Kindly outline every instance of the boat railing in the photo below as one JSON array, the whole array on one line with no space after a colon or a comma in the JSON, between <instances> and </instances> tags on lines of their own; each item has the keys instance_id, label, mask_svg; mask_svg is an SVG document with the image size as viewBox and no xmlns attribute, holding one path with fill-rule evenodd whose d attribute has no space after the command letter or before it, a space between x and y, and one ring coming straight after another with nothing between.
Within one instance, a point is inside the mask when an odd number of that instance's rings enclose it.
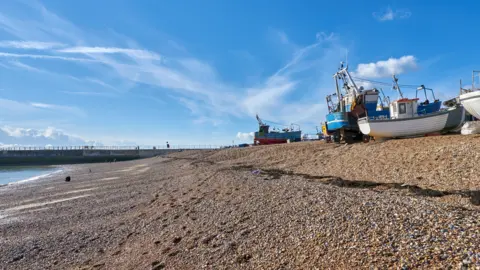
<instances>
[{"instance_id":1,"label":"boat railing","mask_svg":"<svg viewBox=\"0 0 480 270\"><path fill-rule=\"evenodd\" d=\"M367 116L369 120L387 120L392 119L389 116L385 115L380 115L378 116Z\"/></svg>"}]
</instances>

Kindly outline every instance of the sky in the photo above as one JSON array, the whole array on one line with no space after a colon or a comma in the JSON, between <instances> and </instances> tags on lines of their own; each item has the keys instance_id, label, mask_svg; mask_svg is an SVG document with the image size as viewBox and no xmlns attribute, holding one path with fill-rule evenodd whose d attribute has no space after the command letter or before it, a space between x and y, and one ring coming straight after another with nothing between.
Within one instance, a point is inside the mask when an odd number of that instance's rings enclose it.
<instances>
[{"instance_id":1,"label":"sky","mask_svg":"<svg viewBox=\"0 0 480 270\"><path fill-rule=\"evenodd\" d=\"M172 145L225 145L252 141L252 133L259 128L254 114L267 121L287 124L298 123L304 133L314 134L327 114L325 96L334 92L335 86L332 76L342 61L347 61L351 73L357 77L390 83L392 73L397 74L400 84L423 85L434 89L437 97L443 100L458 95L460 78L467 89L471 82L471 70L480 69L476 28L478 4L447 1L370 1L361 4L357 1L344 1L340 4L333 1L238 1L204 0L161 1L145 0L136 1L116 0L93 1L33 0L0 1L0 145L164 145L167 141ZM391 88L382 86L388 96L397 97ZM412 97L416 91L403 89L406 95Z\"/></svg>"}]
</instances>

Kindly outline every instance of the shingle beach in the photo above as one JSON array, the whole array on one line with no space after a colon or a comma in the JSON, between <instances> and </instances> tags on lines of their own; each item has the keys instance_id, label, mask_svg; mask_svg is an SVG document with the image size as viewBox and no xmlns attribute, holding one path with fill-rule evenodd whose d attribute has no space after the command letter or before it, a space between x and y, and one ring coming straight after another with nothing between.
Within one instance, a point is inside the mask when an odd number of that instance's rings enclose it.
<instances>
[{"instance_id":1,"label":"shingle beach","mask_svg":"<svg viewBox=\"0 0 480 270\"><path fill-rule=\"evenodd\" d=\"M480 269L480 135L462 136L458 135L342 145L313 142L231 149L200 151L185 151L161 157L126 162L74 165L66 167L66 171L47 179L0 187L0 264L2 269L388 269ZM71 176L71 182L64 182L67 175Z\"/></svg>"}]
</instances>

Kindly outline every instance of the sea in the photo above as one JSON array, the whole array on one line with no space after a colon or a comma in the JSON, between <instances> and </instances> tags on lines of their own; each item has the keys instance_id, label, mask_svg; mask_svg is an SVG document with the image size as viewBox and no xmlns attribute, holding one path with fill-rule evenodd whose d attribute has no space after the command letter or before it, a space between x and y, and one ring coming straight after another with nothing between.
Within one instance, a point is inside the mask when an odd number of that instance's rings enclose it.
<instances>
[{"instance_id":1,"label":"sea","mask_svg":"<svg viewBox=\"0 0 480 270\"><path fill-rule=\"evenodd\" d=\"M51 166L0 166L0 185L12 183L17 182L23 182L37 180L60 172L63 170L59 167Z\"/></svg>"}]
</instances>

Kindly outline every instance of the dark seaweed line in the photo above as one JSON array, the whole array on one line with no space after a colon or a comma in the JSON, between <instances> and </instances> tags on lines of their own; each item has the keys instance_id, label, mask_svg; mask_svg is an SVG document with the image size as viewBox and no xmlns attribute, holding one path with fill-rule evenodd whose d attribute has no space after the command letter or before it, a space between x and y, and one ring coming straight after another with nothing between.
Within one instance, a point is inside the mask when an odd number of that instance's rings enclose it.
<instances>
[{"instance_id":1,"label":"dark seaweed line","mask_svg":"<svg viewBox=\"0 0 480 270\"><path fill-rule=\"evenodd\" d=\"M371 189L377 187L386 187L390 189L395 189L402 190L406 189L410 192L415 195L429 197L441 197L449 195L459 195L463 197L470 198L471 203L474 205L480 205L480 190L463 190L443 191L426 188L422 188L416 185L410 185L398 183L382 183L370 181L358 180L348 180L340 177L325 175L327 176L322 176L299 173L295 173L292 171L287 171L279 169L261 169L261 174L268 175L274 179L280 179L280 177L284 175L293 176L298 176L308 180L319 180L320 183L332 185L340 187L355 188L366 188ZM231 168L234 170L250 170L254 169L254 166L250 165L242 165Z\"/></svg>"}]
</instances>

